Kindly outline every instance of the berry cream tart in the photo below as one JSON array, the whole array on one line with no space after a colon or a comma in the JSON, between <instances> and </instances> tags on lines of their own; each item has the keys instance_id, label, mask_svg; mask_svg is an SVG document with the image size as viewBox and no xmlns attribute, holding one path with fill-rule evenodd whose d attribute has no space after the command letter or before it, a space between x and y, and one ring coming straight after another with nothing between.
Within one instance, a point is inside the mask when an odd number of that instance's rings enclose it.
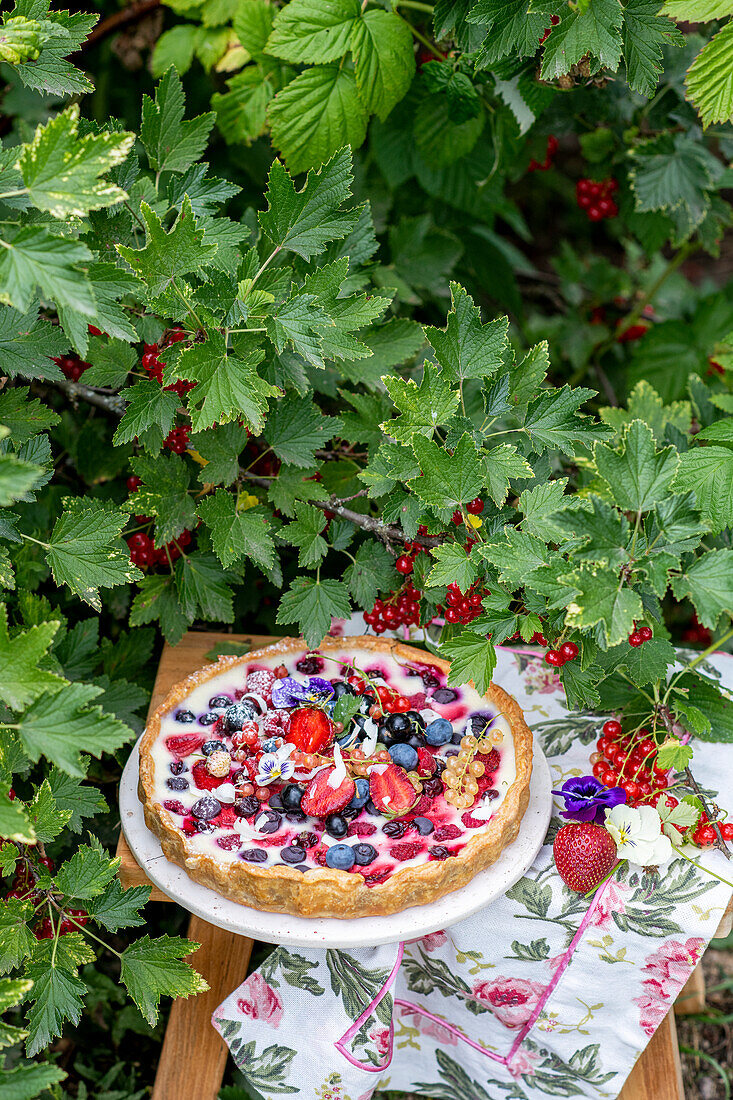
<instances>
[{"instance_id":1,"label":"berry cream tart","mask_svg":"<svg viewBox=\"0 0 733 1100\"><path fill-rule=\"evenodd\" d=\"M186 870L190 877L228 897L259 909L300 915L344 918L387 914L432 901L464 885L493 862L515 838L528 802L533 740L516 701L496 685L483 698L471 686L447 687L448 663L415 649L382 638L327 638L317 651L308 651L301 640L286 639L242 657L227 657L178 683L152 717L140 743L140 794L148 827L160 838L165 855Z\"/></svg>"}]
</instances>

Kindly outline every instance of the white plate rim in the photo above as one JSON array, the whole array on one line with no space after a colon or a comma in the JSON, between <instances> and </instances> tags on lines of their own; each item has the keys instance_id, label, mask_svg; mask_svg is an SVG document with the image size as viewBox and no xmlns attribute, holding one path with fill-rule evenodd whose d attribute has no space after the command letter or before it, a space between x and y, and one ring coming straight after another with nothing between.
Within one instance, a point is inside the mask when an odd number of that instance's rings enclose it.
<instances>
[{"instance_id":1,"label":"white plate rim","mask_svg":"<svg viewBox=\"0 0 733 1100\"><path fill-rule=\"evenodd\" d=\"M223 897L213 890L192 880L185 870L164 857L159 839L147 828L138 794L138 753L136 744L126 764L120 781L119 800L122 830L133 855L151 881L173 901L209 923L231 932L265 942L287 946L343 949L381 945L419 938L468 918L505 893L530 868L546 837L552 811L551 778L549 765L535 736L529 804L522 821L517 839L503 851L496 863L478 874L465 886L429 904L411 907L396 914L345 919L333 918L308 918L261 911Z\"/></svg>"}]
</instances>

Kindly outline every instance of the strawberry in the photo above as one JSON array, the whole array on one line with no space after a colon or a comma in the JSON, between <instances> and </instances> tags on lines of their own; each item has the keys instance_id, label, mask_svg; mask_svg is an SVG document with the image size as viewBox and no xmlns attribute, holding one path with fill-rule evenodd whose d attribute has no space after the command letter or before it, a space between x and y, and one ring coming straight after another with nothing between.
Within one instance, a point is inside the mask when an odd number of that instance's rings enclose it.
<instances>
[{"instance_id":1,"label":"strawberry","mask_svg":"<svg viewBox=\"0 0 733 1100\"><path fill-rule=\"evenodd\" d=\"M570 889L578 893L586 893L596 888L614 867L618 859L616 843L606 829L591 822L573 822L563 826L555 837L553 849L556 866L561 878Z\"/></svg>"},{"instance_id":2,"label":"strawberry","mask_svg":"<svg viewBox=\"0 0 733 1100\"><path fill-rule=\"evenodd\" d=\"M201 760L195 764L192 770L192 776L196 787L200 789L211 790L221 785L223 781L220 777L213 776L208 772L205 761Z\"/></svg>"},{"instance_id":3,"label":"strawberry","mask_svg":"<svg viewBox=\"0 0 733 1100\"><path fill-rule=\"evenodd\" d=\"M411 810L417 799L417 793L404 770L393 764L383 765L379 764L372 768L369 776L370 796L374 804L380 812L396 817L400 817L406 814Z\"/></svg>"},{"instance_id":4,"label":"strawberry","mask_svg":"<svg viewBox=\"0 0 733 1100\"><path fill-rule=\"evenodd\" d=\"M317 773L309 785L301 801L301 810L310 816L320 818L324 818L330 814L339 812L351 801L356 789L353 779L347 775L337 788L331 787L328 782L329 778L335 773L336 769L331 767Z\"/></svg>"},{"instance_id":5,"label":"strawberry","mask_svg":"<svg viewBox=\"0 0 733 1100\"><path fill-rule=\"evenodd\" d=\"M312 707L304 707L297 710L292 714L288 734L288 740L296 745L302 752L315 753L331 741L333 735L331 722L326 714L318 708Z\"/></svg>"},{"instance_id":6,"label":"strawberry","mask_svg":"<svg viewBox=\"0 0 733 1100\"><path fill-rule=\"evenodd\" d=\"M173 736L166 739L165 744L168 749L177 759L181 759L198 751L204 742L205 737L195 734Z\"/></svg>"}]
</instances>

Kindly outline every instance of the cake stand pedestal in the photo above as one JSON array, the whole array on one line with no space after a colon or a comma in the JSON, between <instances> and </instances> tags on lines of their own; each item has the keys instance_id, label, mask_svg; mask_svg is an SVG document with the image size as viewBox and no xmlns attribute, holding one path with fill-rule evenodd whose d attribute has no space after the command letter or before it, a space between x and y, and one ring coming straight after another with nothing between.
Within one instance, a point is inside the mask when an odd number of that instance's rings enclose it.
<instances>
[{"instance_id":1,"label":"cake stand pedestal","mask_svg":"<svg viewBox=\"0 0 733 1100\"><path fill-rule=\"evenodd\" d=\"M209 984L209 991L191 998L175 1000L171 1007L151 1100L217 1100L229 1051L210 1023L211 1013L245 977L254 943L250 937L216 926L196 915L191 915L187 931L188 938L201 945L193 957L193 963ZM627 1080L618 1100L684 1100L681 1072L674 1019L672 1011L658 1029ZM150 706L151 712L160 704L172 685L205 663L207 652L221 643L244 642L253 648L275 640L267 636L188 632L176 647L164 645ZM154 884L136 861L121 831L117 849L120 861L119 876L124 888L140 885L152 885L151 901L171 903L171 899ZM726 913L717 934L725 936L730 929L730 916ZM701 984L698 979L695 989L699 1000Z\"/></svg>"}]
</instances>

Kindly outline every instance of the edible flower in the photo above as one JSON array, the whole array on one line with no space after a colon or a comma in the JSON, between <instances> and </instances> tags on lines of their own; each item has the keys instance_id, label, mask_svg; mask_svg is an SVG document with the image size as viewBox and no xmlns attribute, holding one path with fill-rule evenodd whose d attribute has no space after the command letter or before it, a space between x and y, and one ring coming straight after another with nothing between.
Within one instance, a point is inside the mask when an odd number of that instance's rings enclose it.
<instances>
[{"instance_id":1,"label":"edible flower","mask_svg":"<svg viewBox=\"0 0 733 1100\"><path fill-rule=\"evenodd\" d=\"M593 775L569 778L559 790L552 791L565 801L565 809L560 812L562 817L583 822L593 821L597 824L604 824L605 812L626 801L626 792L622 787L610 788L601 783Z\"/></svg>"},{"instance_id":2,"label":"edible flower","mask_svg":"<svg viewBox=\"0 0 733 1100\"><path fill-rule=\"evenodd\" d=\"M661 817L655 808L647 805L636 807L617 805L606 816L605 827L616 842L619 858L641 867L657 867L665 863L672 857L673 849L670 839L662 833Z\"/></svg>"},{"instance_id":3,"label":"edible flower","mask_svg":"<svg viewBox=\"0 0 733 1100\"><path fill-rule=\"evenodd\" d=\"M284 745L275 752L263 754L258 763L258 773L254 782L259 786L266 786L277 780L287 781L293 776L295 769L293 764L289 757L295 749L295 745L289 743Z\"/></svg>"},{"instance_id":4,"label":"edible flower","mask_svg":"<svg viewBox=\"0 0 733 1100\"><path fill-rule=\"evenodd\" d=\"M326 679L319 677L310 677L303 684L290 676L275 681L272 688L272 703L278 709L298 706L306 703L321 705L330 699L334 693L333 685Z\"/></svg>"}]
</instances>

